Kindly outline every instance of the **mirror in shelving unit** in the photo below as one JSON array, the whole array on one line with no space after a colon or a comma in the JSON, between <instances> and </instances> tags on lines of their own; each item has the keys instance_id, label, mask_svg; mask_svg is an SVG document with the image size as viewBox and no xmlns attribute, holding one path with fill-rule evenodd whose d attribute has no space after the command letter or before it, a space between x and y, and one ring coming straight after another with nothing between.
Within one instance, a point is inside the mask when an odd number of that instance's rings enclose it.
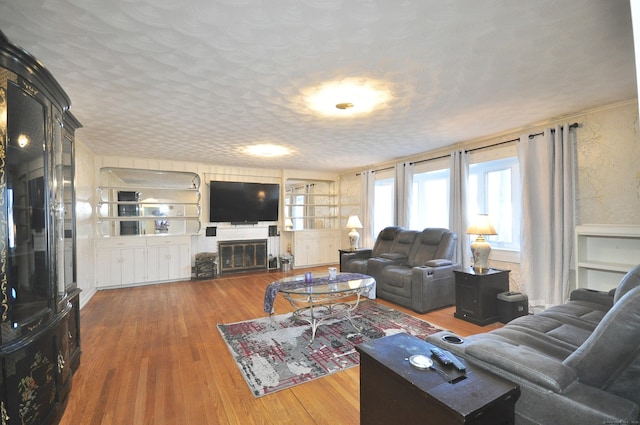
<instances>
[{"instance_id":1,"label":"mirror in shelving unit","mask_svg":"<svg viewBox=\"0 0 640 425\"><path fill-rule=\"evenodd\" d=\"M200 230L201 199L200 186L200 178L197 173L105 167L100 170L101 183L97 208L98 226L101 236L147 235L161 234L197 234Z\"/></svg>"},{"instance_id":2,"label":"mirror in shelving unit","mask_svg":"<svg viewBox=\"0 0 640 425\"><path fill-rule=\"evenodd\" d=\"M336 229L338 225L338 198L335 190L336 185L334 181L289 179L285 183L285 221L287 224L286 230L331 229ZM291 227L288 226L287 218L291 220Z\"/></svg>"}]
</instances>

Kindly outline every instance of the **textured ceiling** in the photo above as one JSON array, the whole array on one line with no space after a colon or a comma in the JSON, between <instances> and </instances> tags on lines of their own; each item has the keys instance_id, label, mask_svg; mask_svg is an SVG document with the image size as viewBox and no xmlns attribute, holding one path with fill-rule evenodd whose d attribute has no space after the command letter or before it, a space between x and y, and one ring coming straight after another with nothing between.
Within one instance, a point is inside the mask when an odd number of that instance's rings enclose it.
<instances>
[{"instance_id":1,"label":"textured ceiling","mask_svg":"<svg viewBox=\"0 0 640 425\"><path fill-rule=\"evenodd\" d=\"M621 0L211 0L0 0L0 29L13 42L43 62L69 94L73 104L71 110L84 126L77 136L96 154L193 161L233 166L341 171L425 152L454 143L516 129L548 118L637 97L629 1ZM309 89L327 81L366 78L382 81L393 97L367 117L347 119L321 117L305 106L304 97ZM257 143L283 144L294 150L285 158L258 159L242 154L240 148Z\"/></svg>"}]
</instances>

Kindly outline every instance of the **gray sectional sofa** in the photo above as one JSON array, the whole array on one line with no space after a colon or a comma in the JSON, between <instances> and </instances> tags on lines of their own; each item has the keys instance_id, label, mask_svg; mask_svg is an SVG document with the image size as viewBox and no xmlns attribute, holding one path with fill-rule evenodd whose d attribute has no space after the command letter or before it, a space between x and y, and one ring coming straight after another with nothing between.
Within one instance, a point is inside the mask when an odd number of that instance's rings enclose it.
<instances>
[{"instance_id":1,"label":"gray sectional sofa","mask_svg":"<svg viewBox=\"0 0 640 425\"><path fill-rule=\"evenodd\" d=\"M460 268L453 260L455 249L456 234L448 229L436 228L427 228L422 231L408 230L396 226L383 229L379 234L373 249L344 253L341 259L342 271L362 273L375 277L377 296L421 313L455 304L455 279L453 270Z\"/></svg>"},{"instance_id":2,"label":"gray sectional sofa","mask_svg":"<svg viewBox=\"0 0 640 425\"><path fill-rule=\"evenodd\" d=\"M445 331L428 337L427 341L445 348L465 360L520 384L522 394L516 405L516 424L544 424L548 425L567 424L638 424L640 416L640 265L625 275L617 288L608 293L581 289L573 291L567 303L549 308L538 314L520 317L510 322L502 328L468 337L460 343L453 343L457 337Z\"/></svg>"}]
</instances>

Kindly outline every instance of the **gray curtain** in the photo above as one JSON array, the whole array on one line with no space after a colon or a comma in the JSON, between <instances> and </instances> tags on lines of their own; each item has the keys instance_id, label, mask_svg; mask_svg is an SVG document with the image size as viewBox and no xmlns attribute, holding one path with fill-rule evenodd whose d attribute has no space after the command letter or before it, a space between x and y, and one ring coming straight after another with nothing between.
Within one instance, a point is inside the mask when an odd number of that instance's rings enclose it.
<instances>
[{"instance_id":1,"label":"gray curtain","mask_svg":"<svg viewBox=\"0 0 640 425\"><path fill-rule=\"evenodd\" d=\"M395 213L396 225L408 228L410 221L409 215L411 210L412 181L413 181L413 163L402 163L395 165L395 209Z\"/></svg>"},{"instance_id":2,"label":"gray curtain","mask_svg":"<svg viewBox=\"0 0 640 425\"><path fill-rule=\"evenodd\" d=\"M466 233L468 226L468 214L467 210L468 206L467 195L468 169L468 160L466 151L461 150L451 152L450 165L450 187L449 228L458 235L456 246L455 261L465 269L471 267L471 257L469 237Z\"/></svg>"},{"instance_id":3,"label":"gray curtain","mask_svg":"<svg viewBox=\"0 0 640 425\"><path fill-rule=\"evenodd\" d=\"M520 289L528 295L530 304L535 307L545 307L562 303L568 298L570 287L569 277L574 237L574 201L575 133L568 124L546 129L542 135L533 136L525 135L521 136L518 151L522 183L522 210L521 285Z\"/></svg>"},{"instance_id":4,"label":"gray curtain","mask_svg":"<svg viewBox=\"0 0 640 425\"><path fill-rule=\"evenodd\" d=\"M363 225L363 229L361 229L359 247L373 247L374 242L377 235L373 235L373 221L371 218L373 217L375 185L375 173L372 171L365 171L360 174L361 183L360 204L360 211L358 215Z\"/></svg>"}]
</instances>

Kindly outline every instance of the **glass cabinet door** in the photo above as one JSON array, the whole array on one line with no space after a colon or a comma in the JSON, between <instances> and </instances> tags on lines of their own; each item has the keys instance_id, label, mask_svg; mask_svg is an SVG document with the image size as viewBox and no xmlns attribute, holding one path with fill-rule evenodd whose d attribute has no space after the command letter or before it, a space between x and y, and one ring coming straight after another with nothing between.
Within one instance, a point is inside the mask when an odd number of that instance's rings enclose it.
<instances>
[{"instance_id":1,"label":"glass cabinet door","mask_svg":"<svg viewBox=\"0 0 640 425\"><path fill-rule=\"evenodd\" d=\"M51 229L53 230L50 234L52 250L52 258L54 258L55 266L51 270L51 278L54 283L59 296L62 297L66 294L65 275L65 227L64 219L65 213L65 204L64 159L62 129L63 128L62 115L58 110L52 108L52 131L51 144L48 148L50 152L48 156L51 160L52 177L50 187L50 197L51 201L49 213Z\"/></svg>"},{"instance_id":2,"label":"glass cabinet door","mask_svg":"<svg viewBox=\"0 0 640 425\"><path fill-rule=\"evenodd\" d=\"M64 125L62 143L62 160L63 170L62 174L63 190L63 200L64 214L63 218L64 246L64 283L67 293L77 287L76 266L75 262L76 254L75 203L75 186L74 141L73 129L70 130L71 124L65 120Z\"/></svg>"},{"instance_id":3,"label":"glass cabinet door","mask_svg":"<svg viewBox=\"0 0 640 425\"><path fill-rule=\"evenodd\" d=\"M37 320L50 309L50 284L47 227L47 173L44 148L45 142L46 107L42 101L10 81L7 85L6 103L7 131L4 170L5 196L3 213L7 215L3 227L3 242L6 246L6 276L7 286L2 303L2 323L9 323L12 330L18 335L22 327ZM3 340L12 338L9 332L3 331Z\"/></svg>"}]
</instances>

